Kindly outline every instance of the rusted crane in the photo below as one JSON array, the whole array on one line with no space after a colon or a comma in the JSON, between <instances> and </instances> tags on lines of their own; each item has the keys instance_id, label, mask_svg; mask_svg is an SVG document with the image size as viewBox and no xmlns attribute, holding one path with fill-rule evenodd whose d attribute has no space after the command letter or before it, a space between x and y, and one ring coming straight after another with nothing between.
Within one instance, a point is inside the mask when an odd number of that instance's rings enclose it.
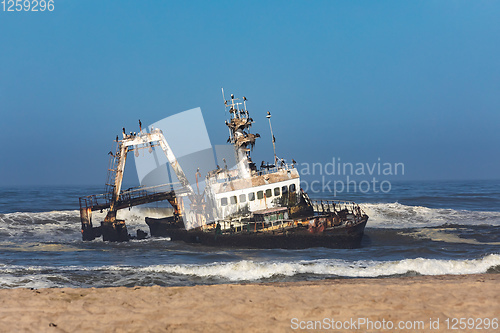
<instances>
[{"instance_id":1,"label":"rusted crane","mask_svg":"<svg viewBox=\"0 0 500 333\"><path fill-rule=\"evenodd\" d=\"M104 195L94 195L80 198L80 211L82 226L82 240L92 240L102 234L104 240L120 241L129 240L125 222L116 218L118 210L124 208L155 201L168 200L179 214L180 203L173 190L147 192L152 188L141 188L131 191L121 192L124 171L128 153L132 151L159 146L165 154L180 183L180 188L175 192L187 195L193 205L202 202L202 196L195 193L173 152L160 129L153 129L148 133L142 131L142 125L140 132L127 134L123 131L123 140L117 140L118 146L115 154L111 153L112 165L109 169L110 175L107 185L109 190ZM92 211L105 209L109 208L105 218L100 227L92 227Z\"/></svg>"}]
</instances>

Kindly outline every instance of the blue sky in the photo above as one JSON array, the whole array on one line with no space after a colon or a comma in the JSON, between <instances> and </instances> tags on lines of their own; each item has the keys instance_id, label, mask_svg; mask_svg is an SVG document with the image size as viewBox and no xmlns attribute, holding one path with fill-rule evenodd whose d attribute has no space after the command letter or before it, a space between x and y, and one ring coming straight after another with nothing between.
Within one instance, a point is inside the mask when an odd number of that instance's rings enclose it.
<instances>
[{"instance_id":1,"label":"blue sky","mask_svg":"<svg viewBox=\"0 0 500 333\"><path fill-rule=\"evenodd\" d=\"M425 179L499 179L500 172L500 2L496 1L218 1L208 2L56 0L54 12L0 12L0 104L2 147L0 162L0 185L81 184L101 184L105 181L108 155L113 140L123 127L136 132L139 117L145 125L185 110L201 106L213 144L224 144L227 138L220 88L249 99L248 107L255 121L254 130L262 135L253 160L272 160L272 151L265 114L271 110L278 154L302 162L330 162L333 156L347 162L374 163L379 158L385 162L405 164L405 175L400 180Z\"/></svg>"}]
</instances>

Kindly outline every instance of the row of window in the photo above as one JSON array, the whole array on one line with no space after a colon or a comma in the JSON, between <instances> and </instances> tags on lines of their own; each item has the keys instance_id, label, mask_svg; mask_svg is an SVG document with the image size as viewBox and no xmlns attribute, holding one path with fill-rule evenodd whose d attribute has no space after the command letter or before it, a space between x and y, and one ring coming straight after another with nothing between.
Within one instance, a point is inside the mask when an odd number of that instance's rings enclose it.
<instances>
[{"instance_id":1,"label":"row of window","mask_svg":"<svg viewBox=\"0 0 500 333\"><path fill-rule=\"evenodd\" d=\"M291 184L288 188L288 186L277 187L273 189L267 189L264 191L258 191L255 196L255 192L248 193L248 198L246 194L242 194L238 196L232 196L228 198L221 198L220 202L221 206L225 206L229 204L245 203L247 201L253 201L257 198L258 199L263 199L264 197L269 198L273 196L279 196L283 194L287 194L289 192L295 192L296 188L295 184Z\"/></svg>"}]
</instances>

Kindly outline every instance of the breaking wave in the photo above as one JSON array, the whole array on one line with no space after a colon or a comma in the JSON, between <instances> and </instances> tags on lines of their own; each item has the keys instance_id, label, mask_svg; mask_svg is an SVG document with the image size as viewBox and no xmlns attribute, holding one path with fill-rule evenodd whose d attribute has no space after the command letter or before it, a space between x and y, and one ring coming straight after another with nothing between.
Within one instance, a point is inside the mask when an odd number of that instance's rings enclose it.
<instances>
[{"instance_id":1,"label":"breaking wave","mask_svg":"<svg viewBox=\"0 0 500 333\"><path fill-rule=\"evenodd\" d=\"M231 281L249 281L270 278L274 276L292 276L300 274L306 274L323 275L335 277L377 277L397 275L402 275L413 272L423 275L464 274L472 274L485 273L488 269L500 265L500 254L492 254L480 259L468 260L445 260L416 258L397 261L350 261L325 259L294 262L257 262L245 260L233 263L216 263L209 265L178 265L166 266L160 265L141 268L144 272L158 272L200 276L205 278L210 277L222 278Z\"/></svg>"},{"instance_id":2,"label":"breaking wave","mask_svg":"<svg viewBox=\"0 0 500 333\"><path fill-rule=\"evenodd\" d=\"M292 262L257 262L249 260L243 260L235 262L216 262L204 265L190 264L164 265L154 265L142 267L118 266L83 267L79 266L55 267L39 267L35 266L27 267L4 265L0 267L0 288L25 287L56 287L72 285L82 286L82 280L95 281L89 286L102 287L120 285L126 286L160 284L168 285L185 284L190 278L193 283L264 282L275 279L293 281L293 277L304 275L320 278L340 278L404 276L417 275L442 275L446 274L455 275L489 273L498 273L500 266L500 254L490 254L479 259L463 260L446 260L418 258L395 261L350 261L326 259L314 260L304 260ZM22 280L15 281L12 276L23 276Z\"/></svg>"},{"instance_id":3,"label":"breaking wave","mask_svg":"<svg viewBox=\"0 0 500 333\"><path fill-rule=\"evenodd\" d=\"M359 204L369 217L367 227L376 228L415 228L439 226L447 224L468 225L487 225L500 226L500 212L490 211L475 211L447 209L430 208L419 206L409 206L398 203L379 203L373 204L369 203Z\"/></svg>"},{"instance_id":4,"label":"breaking wave","mask_svg":"<svg viewBox=\"0 0 500 333\"><path fill-rule=\"evenodd\" d=\"M34 238L38 241L72 241L80 239L80 216L79 210L69 210L65 211L35 212L18 212L14 213L0 214L0 236L16 238L23 240ZM147 229L145 222L145 217L162 217L172 215L172 209L168 208L133 207L129 210L125 209L118 212L118 218L126 220L129 231L133 231L138 228ZM107 211L103 212L93 212L93 222L96 227L103 221Z\"/></svg>"}]
</instances>

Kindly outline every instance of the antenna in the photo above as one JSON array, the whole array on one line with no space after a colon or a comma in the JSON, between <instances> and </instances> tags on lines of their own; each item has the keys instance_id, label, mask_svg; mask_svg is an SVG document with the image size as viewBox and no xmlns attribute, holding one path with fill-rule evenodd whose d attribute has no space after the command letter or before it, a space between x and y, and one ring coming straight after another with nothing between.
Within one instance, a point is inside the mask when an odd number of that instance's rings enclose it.
<instances>
[{"instance_id":1,"label":"antenna","mask_svg":"<svg viewBox=\"0 0 500 333\"><path fill-rule=\"evenodd\" d=\"M225 107L225 113L227 110L227 100L225 100L224 92L223 87L221 87L222 95ZM232 134L230 129L228 126L229 136L230 140L232 140ZM227 126L227 121L226 124Z\"/></svg>"},{"instance_id":2,"label":"antenna","mask_svg":"<svg viewBox=\"0 0 500 333\"><path fill-rule=\"evenodd\" d=\"M223 99L224 101L225 106L227 102L226 100L225 100L223 87L221 87Z\"/></svg>"},{"instance_id":3,"label":"antenna","mask_svg":"<svg viewBox=\"0 0 500 333\"><path fill-rule=\"evenodd\" d=\"M268 118L270 127L270 131L271 133L273 146L274 158L274 165L277 166L277 159L275 145L275 138L273 134L271 122L271 114L268 110L266 118Z\"/></svg>"}]
</instances>

